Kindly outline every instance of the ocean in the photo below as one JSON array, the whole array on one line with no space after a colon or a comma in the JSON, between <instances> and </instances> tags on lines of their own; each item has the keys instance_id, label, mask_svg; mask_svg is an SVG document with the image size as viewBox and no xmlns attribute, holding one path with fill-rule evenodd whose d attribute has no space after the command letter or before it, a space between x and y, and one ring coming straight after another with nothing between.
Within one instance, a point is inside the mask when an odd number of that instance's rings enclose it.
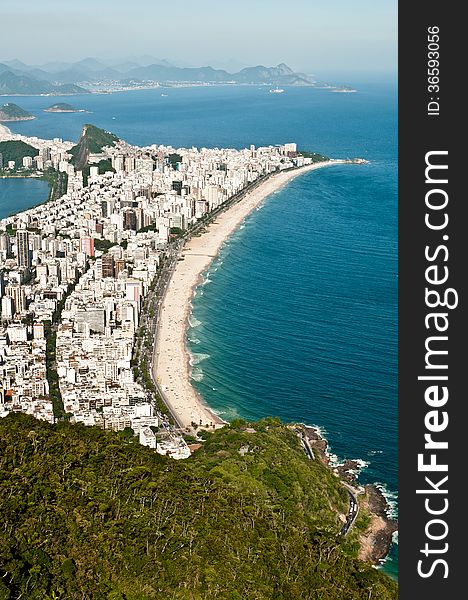
<instances>
[{"instance_id":1,"label":"ocean","mask_svg":"<svg viewBox=\"0 0 468 600\"><path fill-rule=\"evenodd\" d=\"M75 96L69 100L75 107L88 109L89 113L57 114L41 112L52 103L50 98L6 98L38 116L38 120L12 124L10 129L24 134L77 140L84 122L106 128L137 146L157 143L188 147L238 147L296 142L299 148L315 151L337 158L362 157L370 162L365 166L336 166L300 176L264 202L229 240L207 272L195 295L188 339L192 356L194 384L210 406L227 419L239 416L254 419L269 415L320 426L338 459L355 458L366 462L359 481L380 484L396 509L398 476L397 367L397 91L395 82L353 83L359 92L346 94L306 88L287 88L284 94L269 94L266 87L199 87L125 92L108 95ZM383 567L394 576L397 572L397 545Z\"/></svg>"}]
</instances>

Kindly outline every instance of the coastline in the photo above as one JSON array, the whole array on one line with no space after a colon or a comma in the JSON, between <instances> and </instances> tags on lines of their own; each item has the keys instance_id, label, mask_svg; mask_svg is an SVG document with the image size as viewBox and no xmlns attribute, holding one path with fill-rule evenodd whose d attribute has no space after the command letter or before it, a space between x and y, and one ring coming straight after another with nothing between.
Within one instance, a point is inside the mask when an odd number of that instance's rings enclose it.
<instances>
[{"instance_id":1,"label":"coastline","mask_svg":"<svg viewBox=\"0 0 468 600\"><path fill-rule=\"evenodd\" d=\"M30 117L16 117L5 119L0 119L0 123L9 123L14 122L29 121L34 120L38 117L32 116L28 116Z\"/></svg>"},{"instance_id":2,"label":"coastline","mask_svg":"<svg viewBox=\"0 0 468 600\"><path fill-rule=\"evenodd\" d=\"M387 558L393 543L394 535L398 530L398 521L387 498L379 484L375 483L362 485L359 481L359 474L368 464L359 459L347 459L338 463L335 455L330 453L328 441L320 427L313 425L298 424L297 426L307 440L308 444L315 452L321 462L337 476L345 487L352 491L355 496L360 509L368 516L367 528L360 530L359 539L360 548L358 556L360 560L370 562L376 566L381 566Z\"/></svg>"},{"instance_id":3,"label":"coastline","mask_svg":"<svg viewBox=\"0 0 468 600\"><path fill-rule=\"evenodd\" d=\"M164 401L182 428L189 429L196 427L211 429L222 426L226 423L208 407L192 385L190 371L190 356L188 351L186 338L193 295L203 273L218 254L223 244L242 223L245 218L270 195L283 187L294 178L310 171L339 164L347 164L354 161L340 160L330 160L324 162L307 165L291 171L285 171L275 174L248 193L241 201L220 214L201 236L192 238L187 241L182 251L183 260L178 262L168 285L167 291L162 301L152 365L153 378L164 393Z\"/></svg>"}]
</instances>

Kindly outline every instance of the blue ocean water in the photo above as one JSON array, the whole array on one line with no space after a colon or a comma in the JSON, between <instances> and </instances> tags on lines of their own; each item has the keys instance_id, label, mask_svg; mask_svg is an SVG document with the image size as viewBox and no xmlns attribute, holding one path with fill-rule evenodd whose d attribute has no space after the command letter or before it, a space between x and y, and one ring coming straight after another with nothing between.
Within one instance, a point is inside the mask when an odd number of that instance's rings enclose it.
<instances>
[{"instance_id":1,"label":"blue ocean water","mask_svg":"<svg viewBox=\"0 0 468 600\"><path fill-rule=\"evenodd\" d=\"M364 482L379 482L396 498L397 482L397 92L394 82L357 84L358 94L344 94L312 89L288 88L284 94L271 94L263 87L178 88L161 91L156 90L74 97L70 103L91 113L55 114L42 112L51 102L51 98L8 98L38 116L38 120L12 124L11 130L29 135L77 139L85 122L111 130L131 143L238 147L296 141L299 147L321 152L333 157L363 157L371 162L365 166L336 166L300 176L254 211L226 244L208 272L193 301L193 327L188 334L194 365L194 384L209 404L227 419L237 415L253 418L276 414L286 421L300 421L321 426L338 458L359 458L369 462L359 478ZM396 546L384 568L391 574L397 573Z\"/></svg>"},{"instance_id":2,"label":"blue ocean water","mask_svg":"<svg viewBox=\"0 0 468 600\"><path fill-rule=\"evenodd\" d=\"M48 183L42 180L17 178L0 178L0 219L29 208L39 204L47 200L49 192Z\"/></svg>"}]
</instances>

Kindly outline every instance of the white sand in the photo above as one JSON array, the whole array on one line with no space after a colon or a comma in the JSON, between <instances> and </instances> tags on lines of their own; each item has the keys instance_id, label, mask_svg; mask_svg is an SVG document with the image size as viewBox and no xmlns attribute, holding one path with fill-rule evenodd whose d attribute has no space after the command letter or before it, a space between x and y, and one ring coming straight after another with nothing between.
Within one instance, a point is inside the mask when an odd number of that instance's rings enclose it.
<instances>
[{"instance_id":1,"label":"white sand","mask_svg":"<svg viewBox=\"0 0 468 600\"><path fill-rule=\"evenodd\" d=\"M183 427L189 428L193 422L200 426L207 427L219 426L224 422L206 406L191 384L189 356L186 346L186 333L194 289L199 282L201 275L216 256L225 240L237 229L248 214L253 210L268 196L299 175L323 167L346 162L336 160L302 167L296 170L275 174L249 193L238 203L219 215L214 223L210 225L205 233L188 241L183 251L185 258L177 264L162 305L153 368L154 375L164 392L165 400L172 412Z\"/></svg>"},{"instance_id":2,"label":"white sand","mask_svg":"<svg viewBox=\"0 0 468 600\"><path fill-rule=\"evenodd\" d=\"M5 126L0 123L0 141L6 141L12 138L14 136L13 135L9 128Z\"/></svg>"}]
</instances>

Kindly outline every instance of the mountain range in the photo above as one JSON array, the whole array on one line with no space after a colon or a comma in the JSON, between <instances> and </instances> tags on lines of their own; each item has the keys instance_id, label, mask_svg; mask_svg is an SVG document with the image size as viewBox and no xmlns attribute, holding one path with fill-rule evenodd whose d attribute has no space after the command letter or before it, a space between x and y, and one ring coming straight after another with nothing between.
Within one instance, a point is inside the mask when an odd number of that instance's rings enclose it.
<instances>
[{"instance_id":1,"label":"mountain range","mask_svg":"<svg viewBox=\"0 0 468 600\"><path fill-rule=\"evenodd\" d=\"M208 66L200 67L181 67L173 65L165 59L161 60L150 57L142 57L113 63L105 63L92 58L88 58L72 63L61 62L49 63L38 66L28 65L16 59L0 63L0 94L54 94L59 95L85 93L94 87L108 84L137 85L151 82L168 83L219 83L312 86L316 83L311 77L303 73L294 72L288 65L282 63L274 67L256 66L244 68L234 73Z\"/></svg>"}]
</instances>

